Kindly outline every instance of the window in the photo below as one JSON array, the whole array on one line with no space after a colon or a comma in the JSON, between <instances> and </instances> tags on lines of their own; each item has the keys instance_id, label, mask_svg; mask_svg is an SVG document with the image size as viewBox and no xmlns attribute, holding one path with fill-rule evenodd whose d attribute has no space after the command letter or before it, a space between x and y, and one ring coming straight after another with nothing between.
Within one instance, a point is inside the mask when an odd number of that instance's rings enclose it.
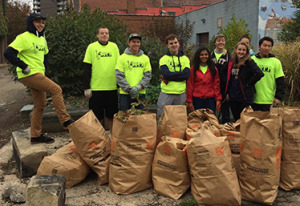
<instances>
[{"instance_id":1,"label":"window","mask_svg":"<svg viewBox=\"0 0 300 206\"><path fill-rule=\"evenodd\" d=\"M217 28L222 28L223 26L223 18L221 17L222 18L217 18Z\"/></svg>"},{"instance_id":2,"label":"window","mask_svg":"<svg viewBox=\"0 0 300 206\"><path fill-rule=\"evenodd\" d=\"M168 11L167 14L167 16L176 16L176 12L174 11Z\"/></svg>"}]
</instances>

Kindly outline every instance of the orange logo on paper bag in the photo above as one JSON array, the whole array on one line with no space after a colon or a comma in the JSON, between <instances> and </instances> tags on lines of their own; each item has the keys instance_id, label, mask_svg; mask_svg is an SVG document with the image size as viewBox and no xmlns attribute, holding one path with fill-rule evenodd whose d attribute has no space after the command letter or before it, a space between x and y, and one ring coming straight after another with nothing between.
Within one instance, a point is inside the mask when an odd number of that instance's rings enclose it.
<instances>
[{"instance_id":1,"label":"orange logo on paper bag","mask_svg":"<svg viewBox=\"0 0 300 206\"><path fill-rule=\"evenodd\" d=\"M281 157L282 147L281 147L277 149L276 152L276 164L277 162L276 166L277 165L276 169L279 170L280 170L281 164Z\"/></svg>"},{"instance_id":2,"label":"orange logo on paper bag","mask_svg":"<svg viewBox=\"0 0 300 206\"><path fill-rule=\"evenodd\" d=\"M218 156L223 156L224 154L224 150L222 146L218 147L215 148L216 154Z\"/></svg>"},{"instance_id":3,"label":"orange logo on paper bag","mask_svg":"<svg viewBox=\"0 0 300 206\"><path fill-rule=\"evenodd\" d=\"M165 145L164 148L164 152L168 154L171 154L171 148L167 145Z\"/></svg>"},{"instance_id":4,"label":"orange logo on paper bag","mask_svg":"<svg viewBox=\"0 0 300 206\"><path fill-rule=\"evenodd\" d=\"M153 149L152 143L151 142L147 142L147 148L151 150L152 149Z\"/></svg>"},{"instance_id":5,"label":"orange logo on paper bag","mask_svg":"<svg viewBox=\"0 0 300 206\"><path fill-rule=\"evenodd\" d=\"M89 144L90 149L93 150L98 148L98 145L94 142L93 142Z\"/></svg>"},{"instance_id":6,"label":"orange logo on paper bag","mask_svg":"<svg viewBox=\"0 0 300 206\"><path fill-rule=\"evenodd\" d=\"M235 139L235 137L234 132L227 132L227 138L230 139Z\"/></svg>"},{"instance_id":7,"label":"orange logo on paper bag","mask_svg":"<svg viewBox=\"0 0 300 206\"><path fill-rule=\"evenodd\" d=\"M114 146L114 141L111 141L111 149L114 150L115 144Z\"/></svg>"},{"instance_id":8,"label":"orange logo on paper bag","mask_svg":"<svg viewBox=\"0 0 300 206\"><path fill-rule=\"evenodd\" d=\"M68 149L74 152L78 153L78 151L75 145L72 145L68 147Z\"/></svg>"},{"instance_id":9,"label":"orange logo on paper bag","mask_svg":"<svg viewBox=\"0 0 300 206\"><path fill-rule=\"evenodd\" d=\"M179 131L177 130L172 130L172 137L179 138Z\"/></svg>"},{"instance_id":10,"label":"orange logo on paper bag","mask_svg":"<svg viewBox=\"0 0 300 206\"><path fill-rule=\"evenodd\" d=\"M190 127L192 129L198 128L198 124L195 124Z\"/></svg>"},{"instance_id":11,"label":"orange logo on paper bag","mask_svg":"<svg viewBox=\"0 0 300 206\"><path fill-rule=\"evenodd\" d=\"M263 150L259 148L254 148L254 155L253 153L254 157L258 158L262 158L263 154Z\"/></svg>"}]
</instances>

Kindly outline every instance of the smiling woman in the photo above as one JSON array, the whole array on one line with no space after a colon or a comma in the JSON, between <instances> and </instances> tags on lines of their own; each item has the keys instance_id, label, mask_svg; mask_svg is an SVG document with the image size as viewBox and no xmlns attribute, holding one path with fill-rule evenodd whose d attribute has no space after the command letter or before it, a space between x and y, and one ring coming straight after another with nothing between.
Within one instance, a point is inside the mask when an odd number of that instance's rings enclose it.
<instances>
[{"instance_id":1,"label":"smiling woman","mask_svg":"<svg viewBox=\"0 0 300 206\"><path fill-rule=\"evenodd\" d=\"M225 92L227 100L229 100L230 107L235 121L240 120L240 115L243 109L248 106L253 104L253 99L255 92L254 86L257 81L261 79L264 75L260 69L256 64L250 57L249 49L247 43L243 42L239 42L235 47L234 54L233 52L232 58L229 62L226 68L227 75L226 76L226 85Z\"/></svg>"}]
</instances>

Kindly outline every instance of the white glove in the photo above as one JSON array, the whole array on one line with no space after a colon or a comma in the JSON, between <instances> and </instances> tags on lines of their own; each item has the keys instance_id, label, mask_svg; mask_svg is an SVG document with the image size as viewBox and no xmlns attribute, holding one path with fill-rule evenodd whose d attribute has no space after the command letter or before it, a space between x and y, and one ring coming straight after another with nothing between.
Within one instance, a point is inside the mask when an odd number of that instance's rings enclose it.
<instances>
[{"instance_id":1,"label":"white glove","mask_svg":"<svg viewBox=\"0 0 300 206\"><path fill-rule=\"evenodd\" d=\"M29 74L31 70L30 69L28 65L23 71L22 69L22 73L26 75L27 74Z\"/></svg>"},{"instance_id":2,"label":"white glove","mask_svg":"<svg viewBox=\"0 0 300 206\"><path fill-rule=\"evenodd\" d=\"M84 90L84 96L88 98L91 98L92 97L92 93L91 89L88 89Z\"/></svg>"}]
</instances>

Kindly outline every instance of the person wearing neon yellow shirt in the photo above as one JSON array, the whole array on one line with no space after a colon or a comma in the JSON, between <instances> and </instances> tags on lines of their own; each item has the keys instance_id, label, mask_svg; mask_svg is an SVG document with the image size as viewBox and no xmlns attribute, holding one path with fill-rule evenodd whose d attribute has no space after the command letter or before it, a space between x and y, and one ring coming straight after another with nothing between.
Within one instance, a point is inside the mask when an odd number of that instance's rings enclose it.
<instances>
[{"instance_id":1,"label":"person wearing neon yellow shirt","mask_svg":"<svg viewBox=\"0 0 300 206\"><path fill-rule=\"evenodd\" d=\"M252 106L255 111L259 110L262 111L270 111L270 106L277 106L281 101L285 93L284 73L282 67L280 60L278 59L272 54L270 52L274 44L273 38L269 37L264 37L259 40L259 53L252 57L252 58L265 75L255 84L256 92L254 96L254 103Z\"/></svg>"},{"instance_id":2,"label":"person wearing neon yellow shirt","mask_svg":"<svg viewBox=\"0 0 300 206\"><path fill-rule=\"evenodd\" d=\"M109 41L109 32L108 28L104 27L100 27L97 31L97 36L98 40L90 44L87 48L83 62L84 62L84 94L89 100L89 109L93 109L92 110L100 122L103 124L104 118L104 112L105 110L106 119L110 130L112 132L113 116L118 110L118 105L117 86L115 72L115 67L117 60L119 56L119 51L118 46L114 43Z\"/></svg>"},{"instance_id":3,"label":"person wearing neon yellow shirt","mask_svg":"<svg viewBox=\"0 0 300 206\"><path fill-rule=\"evenodd\" d=\"M167 53L162 57L159 62L161 74L161 91L157 103L157 117L159 118L162 114L164 110L164 105L185 105L186 101L186 83L189 78L190 72L190 62L187 56L182 52L184 51L179 50L179 46L178 37L174 34L170 34L165 38L165 42L168 49Z\"/></svg>"},{"instance_id":4,"label":"person wearing neon yellow shirt","mask_svg":"<svg viewBox=\"0 0 300 206\"><path fill-rule=\"evenodd\" d=\"M123 54L118 58L117 64L115 68L117 83L120 87L120 96L119 94L120 102L120 110L125 111L131 108L131 103L138 102L138 97L141 101L145 100L146 89L150 82L151 78L151 66L149 57L143 53L144 52L140 49L142 37L138 34L134 33L129 36L128 42L128 46L125 50ZM134 108L138 109L142 109L145 107L141 104L140 104Z\"/></svg>"},{"instance_id":5,"label":"person wearing neon yellow shirt","mask_svg":"<svg viewBox=\"0 0 300 206\"><path fill-rule=\"evenodd\" d=\"M59 120L63 125L66 130L70 124L74 122L66 110L64 103L61 87L45 76L45 67L47 63L48 48L46 40L44 36L45 28L45 22L46 18L39 14L33 13L27 17L26 23L27 31L17 36L15 40L9 45L4 54L5 58L12 64L17 67L17 75L20 82L25 86L29 88L34 102L34 107L32 115L30 132L32 144L39 143L53 143L55 139L42 135L42 126L43 112L46 105L46 92L50 93L52 97L52 101Z\"/></svg>"}]
</instances>

